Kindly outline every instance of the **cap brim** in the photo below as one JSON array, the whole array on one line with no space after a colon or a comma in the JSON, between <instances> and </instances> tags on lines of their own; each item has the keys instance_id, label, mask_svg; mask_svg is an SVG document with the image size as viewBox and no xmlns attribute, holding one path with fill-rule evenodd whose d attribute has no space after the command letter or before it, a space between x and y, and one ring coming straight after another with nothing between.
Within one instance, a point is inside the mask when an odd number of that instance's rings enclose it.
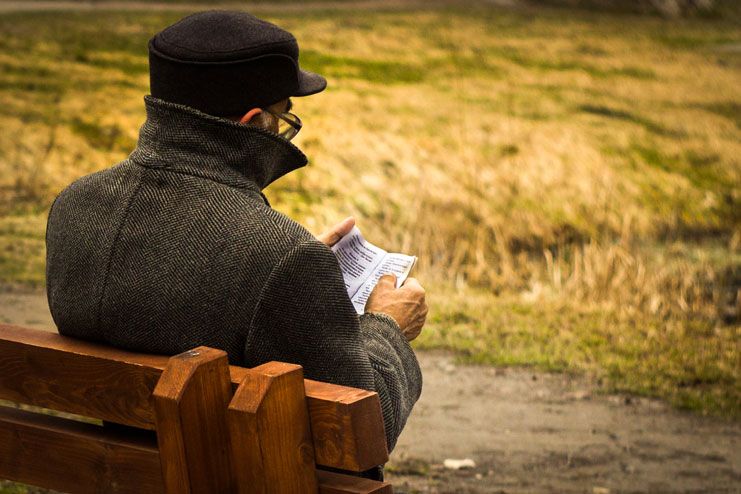
<instances>
[{"instance_id":1,"label":"cap brim","mask_svg":"<svg viewBox=\"0 0 741 494\"><path fill-rule=\"evenodd\" d=\"M321 75L311 72L303 70L299 70L299 83L297 91L292 96L306 96L318 93L324 90L327 85L326 79Z\"/></svg>"}]
</instances>

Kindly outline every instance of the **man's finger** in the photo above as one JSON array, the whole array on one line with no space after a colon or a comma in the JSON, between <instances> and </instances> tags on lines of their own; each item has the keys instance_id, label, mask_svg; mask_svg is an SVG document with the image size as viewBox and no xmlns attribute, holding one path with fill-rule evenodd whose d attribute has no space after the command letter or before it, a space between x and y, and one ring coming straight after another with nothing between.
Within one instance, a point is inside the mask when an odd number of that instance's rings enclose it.
<instances>
[{"instance_id":1,"label":"man's finger","mask_svg":"<svg viewBox=\"0 0 741 494\"><path fill-rule=\"evenodd\" d=\"M332 227L326 232L317 237L320 241L331 247L333 246L347 234L351 231L355 224L355 221L354 217L350 216Z\"/></svg>"},{"instance_id":2,"label":"man's finger","mask_svg":"<svg viewBox=\"0 0 741 494\"><path fill-rule=\"evenodd\" d=\"M390 285L391 287L395 287L397 278L395 274L391 273L387 273L389 274L385 274L380 277L377 283L379 285Z\"/></svg>"},{"instance_id":3,"label":"man's finger","mask_svg":"<svg viewBox=\"0 0 741 494\"><path fill-rule=\"evenodd\" d=\"M410 277L406 279L402 285L402 287L409 288L415 290L424 292L424 289L417 279L412 277Z\"/></svg>"}]
</instances>

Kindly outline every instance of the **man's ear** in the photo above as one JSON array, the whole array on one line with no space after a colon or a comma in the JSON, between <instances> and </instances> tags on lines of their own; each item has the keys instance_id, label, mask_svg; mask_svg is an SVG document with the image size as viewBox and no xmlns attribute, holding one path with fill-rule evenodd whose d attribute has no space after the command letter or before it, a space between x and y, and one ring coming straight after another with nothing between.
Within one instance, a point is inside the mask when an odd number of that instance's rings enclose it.
<instances>
[{"instance_id":1,"label":"man's ear","mask_svg":"<svg viewBox=\"0 0 741 494\"><path fill-rule=\"evenodd\" d=\"M239 123L244 124L246 124L250 122L255 116L260 114L263 111L259 108L254 108L250 110L245 114L245 115L240 118Z\"/></svg>"}]
</instances>

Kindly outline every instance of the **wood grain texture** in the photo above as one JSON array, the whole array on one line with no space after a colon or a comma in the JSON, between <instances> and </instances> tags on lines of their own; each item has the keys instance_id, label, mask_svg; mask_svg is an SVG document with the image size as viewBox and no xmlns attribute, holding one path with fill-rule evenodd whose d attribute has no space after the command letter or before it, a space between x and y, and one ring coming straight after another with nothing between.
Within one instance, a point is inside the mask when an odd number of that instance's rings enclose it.
<instances>
[{"instance_id":1,"label":"wood grain texture","mask_svg":"<svg viewBox=\"0 0 741 494\"><path fill-rule=\"evenodd\" d=\"M307 395L311 395L308 403L316 455L317 464L347 470L361 472L388 461L388 453L383 418L379 399L376 393L319 382L305 380ZM311 399L319 395L323 399Z\"/></svg>"},{"instance_id":2,"label":"wood grain texture","mask_svg":"<svg viewBox=\"0 0 741 494\"><path fill-rule=\"evenodd\" d=\"M388 456L383 418L378 396L375 392L308 379L304 379L305 392L309 411L315 454L316 465L358 472L364 471L387 462ZM230 368L234 389L248 373L249 369L234 366Z\"/></svg>"},{"instance_id":3,"label":"wood grain texture","mask_svg":"<svg viewBox=\"0 0 741 494\"><path fill-rule=\"evenodd\" d=\"M136 354L76 340L45 332L0 324L0 399L92 417L135 427L153 429L154 421L151 394L161 373L158 366L166 364L167 357Z\"/></svg>"},{"instance_id":4,"label":"wood grain texture","mask_svg":"<svg viewBox=\"0 0 741 494\"><path fill-rule=\"evenodd\" d=\"M130 426L153 429L155 420L150 394L168 361L166 356L133 353L106 346L64 337L57 334L0 324L0 398L22 403L98 418ZM317 465L346 470L363 471L386 462L388 458L383 421L378 396L375 392L304 379ZM235 391L250 369L230 365L232 387ZM116 393L111 393L108 387L122 386Z\"/></svg>"},{"instance_id":5,"label":"wood grain texture","mask_svg":"<svg viewBox=\"0 0 741 494\"><path fill-rule=\"evenodd\" d=\"M319 483L319 494L393 494L393 490L390 484L385 482L380 482L362 478L346 475L321 470L317 470L317 475Z\"/></svg>"},{"instance_id":6,"label":"wood grain texture","mask_svg":"<svg viewBox=\"0 0 741 494\"><path fill-rule=\"evenodd\" d=\"M277 494L306 493L317 493L314 454L304 387L302 366L277 362L270 362L250 370L244 377L229 406L228 421L231 433L232 455L240 493L273 493Z\"/></svg>"},{"instance_id":7,"label":"wood grain texture","mask_svg":"<svg viewBox=\"0 0 741 494\"><path fill-rule=\"evenodd\" d=\"M226 413L232 393L227 356L226 352L205 347L200 347L171 357L153 393L156 415L156 426L165 486L168 494L234 492L236 487L231 461L231 452Z\"/></svg>"},{"instance_id":8,"label":"wood grain texture","mask_svg":"<svg viewBox=\"0 0 741 494\"><path fill-rule=\"evenodd\" d=\"M20 482L66 492L83 493L141 494L145 492L154 494L164 492L159 455L154 437L128 437L108 431L99 426L4 407L0 407L0 477Z\"/></svg>"}]
</instances>

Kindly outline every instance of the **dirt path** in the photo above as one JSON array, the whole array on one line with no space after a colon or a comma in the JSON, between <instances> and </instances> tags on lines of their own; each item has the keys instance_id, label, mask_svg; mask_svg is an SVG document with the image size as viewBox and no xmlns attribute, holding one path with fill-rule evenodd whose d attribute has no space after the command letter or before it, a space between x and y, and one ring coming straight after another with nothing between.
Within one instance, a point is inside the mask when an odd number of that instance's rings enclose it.
<instances>
[{"instance_id":1,"label":"dirt path","mask_svg":"<svg viewBox=\"0 0 741 494\"><path fill-rule=\"evenodd\" d=\"M672 410L658 401L596 394L593 386L583 379L561 375L537 373L520 369L502 369L456 365L452 356L442 353L420 353L425 382L424 391L391 458L388 475L400 492L461 493L527 493L548 492L601 494L621 492L632 493L741 493L741 424L702 417ZM44 329L53 328L44 295L37 293L0 293L0 321ZM446 470L442 465L446 458L475 460L476 468L457 471Z\"/></svg>"},{"instance_id":2,"label":"dirt path","mask_svg":"<svg viewBox=\"0 0 741 494\"><path fill-rule=\"evenodd\" d=\"M646 493L741 492L741 425L674 411L659 401L621 396L596 395L593 388L583 379L554 374L535 373L520 369L501 369L454 365L450 355L424 353L420 355L425 383L424 392L393 455L399 473L429 471L426 477L405 475L398 479L423 492L519 493L542 492L578 493L637 492ZM472 458L477 466L473 470L451 473L440 466L445 458Z\"/></svg>"}]
</instances>

